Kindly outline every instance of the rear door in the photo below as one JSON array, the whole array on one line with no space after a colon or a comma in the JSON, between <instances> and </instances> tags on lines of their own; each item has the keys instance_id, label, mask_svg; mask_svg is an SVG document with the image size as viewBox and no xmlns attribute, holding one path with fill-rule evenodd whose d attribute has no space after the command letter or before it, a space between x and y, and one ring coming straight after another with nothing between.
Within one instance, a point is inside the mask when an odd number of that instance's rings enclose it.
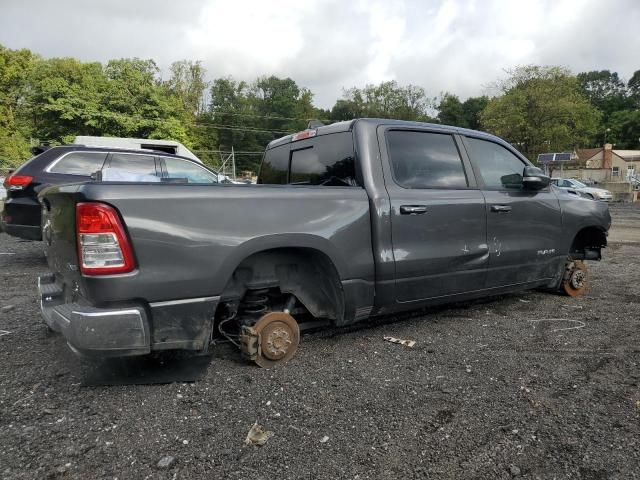
<instances>
[{"instance_id":1,"label":"rear door","mask_svg":"<svg viewBox=\"0 0 640 480\"><path fill-rule=\"evenodd\" d=\"M466 136L464 142L486 201L487 235L490 252L486 286L490 288L532 282L554 276L561 253L562 223L561 212L558 199L549 187L539 191L523 190L522 175L527 162L515 151L499 143L486 139Z\"/></svg>"},{"instance_id":2,"label":"rear door","mask_svg":"<svg viewBox=\"0 0 640 480\"><path fill-rule=\"evenodd\" d=\"M392 252L395 264L395 297L398 302L409 302L451 295L484 288L488 251L486 240L486 218L484 197L478 189L470 166L460 153L460 143L455 135L442 131L380 127L378 131L386 187L391 203Z\"/></svg>"}]
</instances>

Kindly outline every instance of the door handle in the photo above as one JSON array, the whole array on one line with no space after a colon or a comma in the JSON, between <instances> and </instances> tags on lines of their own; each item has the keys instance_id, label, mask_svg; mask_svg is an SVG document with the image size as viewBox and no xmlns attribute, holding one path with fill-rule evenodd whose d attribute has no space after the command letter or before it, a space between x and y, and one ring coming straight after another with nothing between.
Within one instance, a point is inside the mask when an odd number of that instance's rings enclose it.
<instances>
[{"instance_id":1,"label":"door handle","mask_svg":"<svg viewBox=\"0 0 640 480\"><path fill-rule=\"evenodd\" d=\"M509 213L512 209L512 207L507 205L492 205L491 207L491 211L501 213Z\"/></svg>"},{"instance_id":2,"label":"door handle","mask_svg":"<svg viewBox=\"0 0 640 480\"><path fill-rule=\"evenodd\" d=\"M423 214L427 212L427 207L424 205L403 205L401 206L400 207L400 213L403 215L412 215Z\"/></svg>"}]
</instances>

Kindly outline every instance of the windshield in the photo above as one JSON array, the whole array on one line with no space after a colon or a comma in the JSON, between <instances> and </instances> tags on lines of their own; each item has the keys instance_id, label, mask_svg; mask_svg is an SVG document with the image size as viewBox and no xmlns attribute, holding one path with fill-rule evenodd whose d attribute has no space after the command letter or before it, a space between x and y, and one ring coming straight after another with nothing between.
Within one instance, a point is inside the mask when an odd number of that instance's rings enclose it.
<instances>
[{"instance_id":1,"label":"windshield","mask_svg":"<svg viewBox=\"0 0 640 480\"><path fill-rule=\"evenodd\" d=\"M587 188L587 185L584 184L576 180L570 180L571 183L574 187L579 188Z\"/></svg>"}]
</instances>

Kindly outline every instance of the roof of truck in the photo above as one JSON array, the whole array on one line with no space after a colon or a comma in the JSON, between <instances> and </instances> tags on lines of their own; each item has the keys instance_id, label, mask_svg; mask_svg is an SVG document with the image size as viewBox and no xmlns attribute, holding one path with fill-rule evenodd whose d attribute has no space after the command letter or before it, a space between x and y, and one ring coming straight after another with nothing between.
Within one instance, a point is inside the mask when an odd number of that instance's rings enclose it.
<instances>
[{"instance_id":1,"label":"roof of truck","mask_svg":"<svg viewBox=\"0 0 640 480\"><path fill-rule=\"evenodd\" d=\"M350 131L357 122L364 122L375 125L395 125L407 127L411 126L424 128L427 127L432 129L484 137L493 139L505 143L502 139L488 133L464 128L447 125L431 123L392 119L369 118L361 118L339 122L306 130L316 131L314 136L319 136L329 134ZM287 135L272 141L267 145L267 149L273 148L291 142L297 133Z\"/></svg>"}]
</instances>

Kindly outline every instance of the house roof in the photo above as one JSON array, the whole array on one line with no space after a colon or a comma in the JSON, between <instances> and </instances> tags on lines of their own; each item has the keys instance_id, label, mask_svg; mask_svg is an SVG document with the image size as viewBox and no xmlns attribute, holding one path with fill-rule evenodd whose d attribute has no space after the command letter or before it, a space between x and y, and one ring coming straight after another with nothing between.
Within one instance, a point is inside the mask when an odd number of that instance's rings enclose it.
<instances>
[{"instance_id":1,"label":"house roof","mask_svg":"<svg viewBox=\"0 0 640 480\"><path fill-rule=\"evenodd\" d=\"M640 150L613 150L613 153L617 155L619 157L626 161L640 161Z\"/></svg>"},{"instance_id":2,"label":"house roof","mask_svg":"<svg viewBox=\"0 0 640 480\"><path fill-rule=\"evenodd\" d=\"M590 159L603 150L603 148L591 148L589 149L580 149L576 151L577 156L579 161L583 162Z\"/></svg>"}]
</instances>

